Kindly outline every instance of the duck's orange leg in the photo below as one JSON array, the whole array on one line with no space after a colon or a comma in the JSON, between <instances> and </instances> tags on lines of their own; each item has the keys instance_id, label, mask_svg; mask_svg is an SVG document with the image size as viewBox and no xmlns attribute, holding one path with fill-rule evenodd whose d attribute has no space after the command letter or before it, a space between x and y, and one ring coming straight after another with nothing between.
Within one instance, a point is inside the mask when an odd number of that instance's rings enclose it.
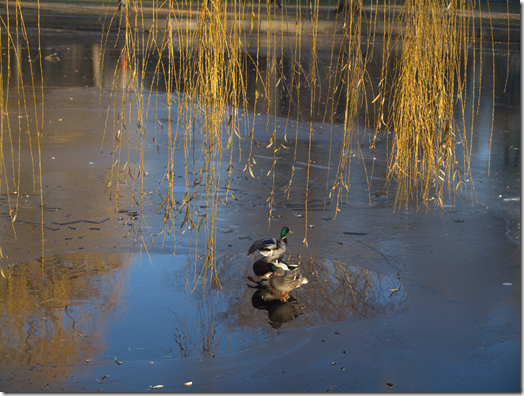
<instances>
[{"instance_id":1,"label":"duck's orange leg","mask_svg":"<svg viewBox=\"0 0 524 396\"><path fill-rule=\"evenodd\" d=\"M288 302L289 291L285 293L285 300L287 304Z\"/></svg>"},{"instance_id":2,"label":"duck's orange leg","mask_svg":"<svg viewBox=\"0 0 524 396\"><path fill-rule=\"evenodd\" d=\"M287 303L287 295L286 297L287 293L283 291L282 291L280 295L280 300L282 301L286 301Z\"/></svg>"}]
</instances>

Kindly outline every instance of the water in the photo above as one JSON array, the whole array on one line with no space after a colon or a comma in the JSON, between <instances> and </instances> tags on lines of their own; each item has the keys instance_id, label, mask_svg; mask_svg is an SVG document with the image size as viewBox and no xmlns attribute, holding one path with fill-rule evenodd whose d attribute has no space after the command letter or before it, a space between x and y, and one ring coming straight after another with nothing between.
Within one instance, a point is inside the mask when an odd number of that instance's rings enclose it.
<instances>
[{"instance_id":1,"label":"water","mask_svg":"<svg viewBox=\"0 0 524 396\"><path fill-rule=\"evenodd\" d=\"M309 329L342 321L393 315L408 308L408 295L398 278L379 274L361 267L327 259L319 260L298 255L287 255L287 262L299 264L300 271L309 278L309 283L290 293L288 303L275 301L267 289L250 288L247 276L252 275L250 259L245 254L219 255L217 268L221 286L209 281L206 287L193 277L193 267L187 268L187 255L154 255L150 257L120 253L76 253L47 256L44 266L40 260L32 260L4 270L5 277L0 284L0 322L3 332L0 350L3 364L20 365L44 364L49 365L79 364L86 361L116 358L121 361L159 361L176 358L216 356L274 340L280 332L295 329ZM281 319L291 307L299 307L296 319ZM268 322L279 323L272 327Z\"/></svg>"},{"instance_id":2,"label":"water","mask_svg":"<svg viewBox=\"0 0 524 396\"><path fill-rule=\"evenodd\" d=\"M97 122L100 93L105 100L112 86L115 67L123 66L121 41L114 47L108 46L104 69L100 69L100 39L98 34L45 32L42 36L46 116L55 123L45 132L44 151L45 224L57 230L46 229L46 261L44 265L37 259L1 262L3 275L0 279L0 325L3 333L0 357L0 379L10 381L8 369L27 368L35 382L67 380L77 369L89 371L98 361L151 362L229 354L280 339L281 334L293 334L335 323L398 315L408 309L408 293L401 279L401 262L415 252L426 253L436 235L440 236L444 220L449 234L457 227L467 228L468 215L494 213L505 222L495 223L496 229L503 227L511 243L520 244L520 46L511 44L508 58L505 45L495 46L495 111L493 135L491 131L492 78L492 52L484 49L481 106L475 118L472 153L476 194L473 200L446 207L446 217L412 210L393 214L393 198L383 192L386 171L385 144L373 153L363 149L365 157L378 156L370 188L357 162L352 169L352 187L340 214L324 205L325 181L333 177L333 162L329 163L329 125L321 123L330 101L321 90L314 117L316 132L312 150L315 160L310 173L309 219L311 237L308 255L301 254L300 233L292 242L290 260L299 260L310 282L291 294L295 318L274 327L281 303L265 305L258 290L247 287L250 263L244 252L258 234L267 232L267 197L272 181L260 176L256 183L245 182L240 171L233 189L240 202L221 207L218 213L219 249L231 252L219 255L220 288L210 280L204 290L199 283L192 294L186 287L186 276L192 289L195 285L193 265L187 272L187 253L191 248L185 236L177 235L177 253L170 256L171 244L149 244L151 263L146 253L129 255L132 243L123 238L134 222L125 223L126 212L115 213L102 185L113 162L108 157L112 142L100 154L100 141L104 120ZM288 199L286 191L294 152L280 151L275 186L276 227L295 221L295 231L304 219L305 170L307 162L307 138L298 138L296 181ZM0 242L6 256L40 257L40 228L30 223L39 216L39 196L33 191L25 196L16 224L19 229L16 240L11 234L8 197L3 190L0 199L3 215ZM160 156L155 143L147 142L145 167L147 191L156 189L165 161L165 137L159 134ZM283 134L289 93L281 91L269 109L263 101L257 101L256 117L265 127L267 110L275 118L279 135ZM146 218L153 233L162 231L161 215L155 210L163 200L155 196L155 204L133 222ZM292 110L291 117L302 114L300 122L292 121L288 127L308 131L309 100L300 100L302 108ZM267 151L254 149L261 175L265 175L274 160ZM53 224L87 220L99 221L111 219L94 227L84 222L60 226ZM341 131L341 116L336 110L334 135ZM318 59L325 61L330 47L325 42ZM377 82L380 65L370 69L370 79ZM122 209L136 210L131 201L122 199ZM183 178L173 192L183 198ZM19 192L31 184L32 178L26 175ZM321 81L330 73L326 67L319 68ZM158 117L167 120L165 107L159 106ZM253 82L254 72L247 61L248 79ZM248 103L254 104L254 89L249 89ZM407 231L407 223L420 232L415 235ZM383 273L366 269L374 266L384 268ZM262 68L271 60L261 55ZM24 75L29 75L28 63L23 64ZM67 156L70 161L65 164L56 160ZM152 74L148 71L145 84L152 81ZM160 85L160 103L166 99ZM465 229L461 239L475 230ZM449 285L448 273L441 284ZM289 58L282 57L283 64L289 65ZM9 96L16 108L15 95ZM115 85L122 88L122 78ZM478 251L478 241L471 245ZM508 86L504 84L509 70Z\"/></svg>"},{"instance_id":3,"label":"water","mask_svg":"<svg viewBox=\"0 0 524 396\"><path fill-rule=\"evenodd\" d=\"M307 75L311 61L310 44L304 39L302 57L298 60L305 75L300 75L300 94L295 87L291 93L284 83L273 86L276 82L273 72L276 64L281 68L282 80L291 81L294 74L292 52L295 45L293 40L286 40L283 52L277 51L278 56L268 56L264 46L259 55L260 84L269 86L271 105L262 97L258 101L254 112L303 121L309 121L322 122L328 122L332 115L334 123L343 123L346 99L344 89L332 97L328 89L330 76L334 74L335 66L330 64L332 50L337 54L341 44L339 40L327 40L320 37L317 46L318 77L319 83L313 111L310 111L310 93ZM123 88L126 84L128 58L125 54L123 35L110 34L106 46L100 46L100 33L72 32L65 34L54 32L43 32L41 37L44 79L44 86L48 89L67 87ZM482 120L478 125L484 125L491 112L493 83L491 70L495 69L495 102L497 107L495 124L509 126L517 119L520 97L520 44L496 43L494 59L490 47L485 45L483 51L470 49L467 76L473 76L473 54L476 59L475 87L482 83L482 105L479 114ZM252 58L256 53L256 42L246 41L246 53L241 56L246 85L247 109L253 109L255 104L255 82L257 72ZM370 120L374 119L372 100L380 79L382 42L376 37L374 49L370 49L375 59L368 66L369 77L372 85L368 90L367 104ZM153 73L158 62L158 55L151 54L144 77L144 87L151 87L165 93L164 77L161 72L157 82ZM38 49L35 35L29 35L31 53ZM26 77L30 75L29 63L23 62L22 71ZM5 69L7 65L5 40L3 35L3 60ZM394 52L390 61L392 66L399 59L400 53ZM357 112L362 123L365 113L363 104ZM35 84L40 85L40 77L38 67L35 71ZM20 55L24 60L30 55L24 47ZM266 66L271 70L270 81L266 81ZM483 73L481 78L478 68L480 61L483 65ZM511 136L520 141L514 132L514 128L509 128ZM15 70L15 59L11 56L11 69ZM360 46L365 55L367 49L364 41ZM118 81L114 79L116 69L120 71ZM474 81L468 80L469 94ZM175 51L175 64L181 57ZM16 81L16 75L12 75L12 84ZM104 60L103 68L100 63L102 56ZM167 57L163 57L162 62L167 62ZM296 102L301 107L295 108ZM506 86L506 76L509 82ZM482 138L484 148L486 143Z\"/></svg>"}]
</instances>

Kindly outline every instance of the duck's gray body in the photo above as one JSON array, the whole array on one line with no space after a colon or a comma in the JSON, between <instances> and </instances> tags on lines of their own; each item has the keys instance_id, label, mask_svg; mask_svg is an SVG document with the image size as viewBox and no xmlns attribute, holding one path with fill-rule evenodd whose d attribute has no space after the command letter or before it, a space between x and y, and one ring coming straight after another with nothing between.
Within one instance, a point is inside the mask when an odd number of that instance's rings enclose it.
<instances>
[{"instance_id":1,"label":"duck's gray body","mask_svg":"<svg viewBox=\"0 0 524 396\"><path fill-rule=\"evenodd\" d=\"M279 257L283 255L287 248L287 239L286 235L291 232L288 227L284 227L281 231L281 239L271 238L267 238L255 241L248 250L248 255L253 254L258 250L263 256L270 257Z\"/></svg>"},{"instance_id":2,"label":"duck's gray body","mask_svg":"<svg viewBox=\"0 0 524 396\"><path fill-rule=\"evenodd\" d=\"M269 278L269 283L271 288L276 291L281 293L281 295L283 298L285 293L286 297L289 293L289 292L299 287L303 284L308 283L307 278L303 277L299 271L286 271L281 268L277 268L274 273L272 277Z\"/></svg>"}]
</instances>

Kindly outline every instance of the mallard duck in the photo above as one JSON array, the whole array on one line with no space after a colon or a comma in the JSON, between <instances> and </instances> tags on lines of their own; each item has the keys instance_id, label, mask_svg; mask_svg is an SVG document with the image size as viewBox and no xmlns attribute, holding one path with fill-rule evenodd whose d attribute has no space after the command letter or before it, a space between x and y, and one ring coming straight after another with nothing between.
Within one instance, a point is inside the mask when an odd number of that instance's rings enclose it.
<instances>
[{"instance_id":1,"label":"mallard duck","mask_svg":"<svg viewBox=\"0 0 524 396\"><path fill-rule=\"evenodd\" d=\"M276 268L281 268L286 271L294 269L298 266L295 264L289 264L284 261L282 257L267 256L257 260L253 264L253 272L259 277L263 279L268 279L275 272Z\"/></svg>"},{"instance_id":2,"label":"mallard duck","mask_svg":"<svg viewBox=\"0 0 524 396\"><path fill-rule=\"evenodd\" d=\"M300 287L303 284L309 283L308 282L307 278L303 277L299 271L286 271L281 268L277 268L269 279L269 286L271 287L273 294L275 290L276 291L280 292L280 299L284 299L287 303L287 298L290 291Z\"/></svg>"},{"instance_id":3,"label":"mallard duck","mask_svg":"<svg viewBox=\"0 0 524 396\"><path fill-rule=\"evenodd\" d=\"M255 241L251 246L248 251L247 255L254 254L258 249L262 255L267 257L276 256L280 256L286 251L287 245L287 239L286 235L289 233L292 233L286 225L281 231L281 235L280 239L272 238L267 238Z\"/></svg>"},{"instance_id":4,"label":"mallard duck","mask_svg":"<svg viewBox=\"0 0 524 396\"><path fill-rule=\"evenodd\" d=\"M255 283L255 286L248 285L249 287L254 288L258 288L265 287L269 284L268 279L270 278L277 268L281 268L286 271L295 269L299 266L296 264L288 264L287 262L283 261L282 257L268 257L263 257L253 263L253 271L257 277L262 279L258 281L251 276L247 276L248 280Z\"/></svg>"}]
</instances>

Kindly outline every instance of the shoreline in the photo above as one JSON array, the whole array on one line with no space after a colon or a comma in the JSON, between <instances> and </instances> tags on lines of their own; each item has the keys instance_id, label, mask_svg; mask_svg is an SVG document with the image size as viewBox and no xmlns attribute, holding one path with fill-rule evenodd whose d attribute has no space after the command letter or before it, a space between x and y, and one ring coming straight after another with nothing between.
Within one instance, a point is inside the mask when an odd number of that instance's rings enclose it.
<instances>
[{"instance_id":1,"label":"shoreline","mask_svg":"<svg viewBox=\"0 0 524 396\"><path fill-rule=\"evenodd\" d=\"M79 5L56 3L40 3L40 18L39 20L36 5L28 2L23 2L21 6L25 27L40 27L44 29L55 29L89 31L108 31L116 32L123 27L119 22L118 12L116 6ZM276 10L276 18L281 18L270 21L263 19L259 20L259 26L253 29L265 34L271 31L272 34L292 35L299 33L303 35L310 35L314 23L307 19L307 11L306 7L299 23L295 20L296 10L290 7L284 11ZM513 13L492 13L491 23L494 25L493 29L486 27L473 27L475 38L481 38L485 41L490 41L493 33L494 42L520 42L520 28L510 27L517 21L520 25L520 15ZM144 18L131 28L149 32L163 32L167 30L163 19L158 20L168 15L168 10L158 10L155 15L153 8L144 6L141 11ZM317 31L318 35L329 34L340 35L344 34L344 21L329 20L332 15L332 8L326 7L320 7ZM198 11L191 8L177 12L182 17L192 16L178 26L174 26L172 31L180 33L191 32L197 29ZM378 35L384 35L384 24L378 22L374 23L366 20L371 19L370 11L364 8L365 20L362 24L362 36L367 36L369 32ZM240 21L228 20L228 25L230 29L236 28L248 37L251 30L251 21L247 17ZM401 25L396 24L391 31L394 38L400 36L404 30ZM0 17L7 21L6 3L0 3ZM12 27L16 25L16 13L10 12L9 22ZM243 15L248 15L252 7L246 7ZM378 20L384 16L382 11L377 11ZM481 22L490 23L490 18L483 17ZM509 24L510 28L497 27L501 24ZM399 10L394 10L394 14L399 14Z\"/></svg>"}]
</instances>

